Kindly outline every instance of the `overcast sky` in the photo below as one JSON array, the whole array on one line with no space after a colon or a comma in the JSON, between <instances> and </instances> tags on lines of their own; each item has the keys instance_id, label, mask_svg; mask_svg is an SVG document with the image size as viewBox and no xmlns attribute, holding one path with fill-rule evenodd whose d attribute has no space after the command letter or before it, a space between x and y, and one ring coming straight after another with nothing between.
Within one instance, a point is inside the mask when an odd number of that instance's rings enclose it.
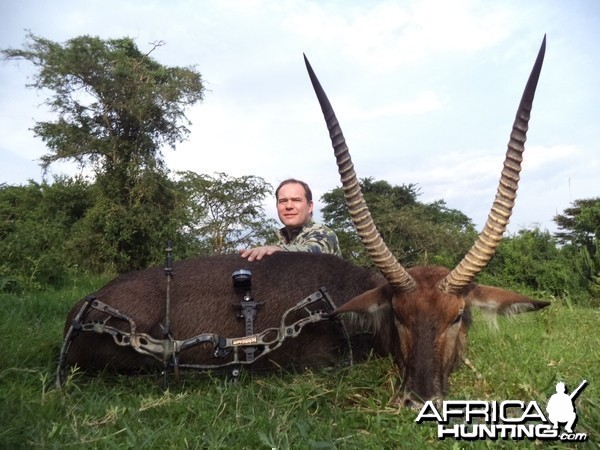
<instances>
[{"instance_id":1,"label":"overcast sky","mask_svg":"<svg viewBox=\"0 0 600 450\"><path fill-rule=\"evenodd\" d=\"M193 66L202 74L208 90L203 101L187 111L192 124L189 140L164 153L169 169L260 176L273 185L290 176L306 180L317 198L340 184L326 127L303 64L302 53L306 53L332 103L345 135L359 176L386 180L393 184L418 184L423 203L440 199L471 217L480 230L492 203L517 105L543 37L547 33L547 50L530 123L519 192L509 231L536 226L554 231L553 217L578 199L600 196L600 0L507 0L304 1L296 0L86 0L1 0L0 5L0 48L24 47L26 30L59 43L84 34L109 38L132 37L143 52L151 49L153 41L166 43L151 54L158 62L171 66ZM38 159L48 151L30 130L37 121L51 119L42 103L46 97L26 87L33 72L30 63L0 62L0 183L19 184L43 179ZM70 165L54 165L49 173L76 173ZM267 209L274 215L274 203Z\"/></svg>"}]
</instances>

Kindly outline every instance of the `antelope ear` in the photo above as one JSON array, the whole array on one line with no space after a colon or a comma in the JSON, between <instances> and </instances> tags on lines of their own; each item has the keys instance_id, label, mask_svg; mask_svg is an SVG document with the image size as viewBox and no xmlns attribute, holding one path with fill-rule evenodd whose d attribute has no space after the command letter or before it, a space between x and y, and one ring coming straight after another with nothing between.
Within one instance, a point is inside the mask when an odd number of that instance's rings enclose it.
<instances>
[{"instance_id":1,"label":"antelope ear","mask_svg":"<svg viewBox=\"0 0 600 450\"><path fill-rule=\"evenodd\" d=\"M511 315L518 314L529 311L535 311L550 305L550 302L533 300L527 297L511 291L491 286L472 284L465 298L468 304L479 308L485 313L493 315Z\"/></svg>"},{"instance_id":2,"label":"antelope ear","mask_svg":"<svg viewBox=\"0 0 600 450\"><path fill-rule=\"evenodd\" d=\"M388 283L386 283L378 287L365 292L353 298L333 311L331 316L336 316L340 314L350 312L368 314L374 314L380 311L391 307L392 290Z\"/></svg>"}]
</instances>

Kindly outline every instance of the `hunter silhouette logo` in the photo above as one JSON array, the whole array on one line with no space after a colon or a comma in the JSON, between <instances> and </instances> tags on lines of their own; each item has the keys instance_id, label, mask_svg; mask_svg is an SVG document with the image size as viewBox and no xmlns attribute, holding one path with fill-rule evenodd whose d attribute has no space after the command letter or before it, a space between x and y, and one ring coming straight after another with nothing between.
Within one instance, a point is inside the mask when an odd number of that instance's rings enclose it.
<instances>
[{"instance_id":1,"label":"hunter silhouette logo","mask_svg":"<svg viewBox=\"0 0 600 450\"><path fill-rule=\"evenodd\" d=\"M557 383L556 388L556 393L552 395L546 408L548 415L548 419L553 423L553 429L558 429L558 423L566 423L565 430L568 433L573 433L573 428L577 420L577 415L575 410L574 401L576 397L580 394L587 384L587 380L584 380L570 395L566 394L565 384L561 382Z\"/></svg>"},{"instance_id":2,"label":"hunter silhouette logo","mask_svg":"<svg viewBox=\"0 0 600 450\"><path fill-rule=\"evenodd\" d=\"M428 400L421 409L415 421L420 424L426 421L437 422L439 440L453 438L459 440L511 439L516 440L542 440L587 441L587 433L575 433L574 428L578 418L574 402L588 384L587 380L583 380L578 387L568 395L564 382L556 383L556 393L549 398L545 411L534 401L525 402L518 400L493 401L471 400L446 400L436 406L434 401ZM559 424L564 424L562 432Z\"/></svg>"}]
</instances>

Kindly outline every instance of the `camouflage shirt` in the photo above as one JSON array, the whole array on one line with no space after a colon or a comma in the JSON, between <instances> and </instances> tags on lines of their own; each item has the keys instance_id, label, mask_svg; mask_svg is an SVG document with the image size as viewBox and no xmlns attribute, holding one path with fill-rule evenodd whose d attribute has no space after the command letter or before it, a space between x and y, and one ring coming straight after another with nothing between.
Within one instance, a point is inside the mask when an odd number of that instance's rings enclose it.
<instances>
[{"instance_id":1,"label":"camouflage shirt","mask_svg":"<svg viewBox=\"0 0 600 450\"><path fill-rule=\"evenodd\" d=\"M334 254L341 257L342 256L337 237L333 230L321 224L310 221L302 227L292 230L291 234L285 227L279 230L278 235L279 240L276 245L280 246L284 251L299 252L324 253Z\"/></svg>"}]
</instances>

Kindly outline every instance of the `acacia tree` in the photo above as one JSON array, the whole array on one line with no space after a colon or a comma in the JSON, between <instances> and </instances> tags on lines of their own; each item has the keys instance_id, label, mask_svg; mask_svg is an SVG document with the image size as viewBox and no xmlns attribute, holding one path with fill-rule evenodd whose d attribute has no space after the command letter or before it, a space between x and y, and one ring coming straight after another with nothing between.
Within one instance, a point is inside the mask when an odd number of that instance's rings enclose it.
<instances>
[{"instance_id":1,"label":"acacia tree","mask_svg":"<svg viewBox=\"0 0 600 450\"><path fill-rule=\"evenodd\" d=\"M263 204L265 199L272 194L272 186L260 177L252 176L233 177L223 173L218 173L213 176L186 171L178 173L180 180L178 184L185 196L186 214L184 233L187 237L188 246L197 253L206 254L220 254L233 252L240 248L246 248L272 241L275 236L276 222L266 217Z\"/></svg>"},{"instance_id":2,"label":"acacia tree","mask_svg":"<svg viewBox=\"0 0 600 450\"><path fill-rule=\"evenodd\" d=\"M89 36L77 37L60 44L29 33L23 49L3 49L2 54L5 59L31 61L37 70L33 82L27 87L52 92L45 102L57 116L57 120L37 122L32 131L47 144L49 152L40 159L44 170L54 161L73 160L95 172L99 195L98 200L88 214L86 249L98 257L100 265L108 264L119 271L142 267L153 261L152 251L164 237L164 231L177 204L177 199L162 158L161 149L165 146L173 147L187 136L189 123L184 112L187 107L202 99L204 90L200 74L192 68L165 67L149 56L161 43L153 44L149 52L141 52L131 38L105 40Z\"/></svg>"}]
</instances>

